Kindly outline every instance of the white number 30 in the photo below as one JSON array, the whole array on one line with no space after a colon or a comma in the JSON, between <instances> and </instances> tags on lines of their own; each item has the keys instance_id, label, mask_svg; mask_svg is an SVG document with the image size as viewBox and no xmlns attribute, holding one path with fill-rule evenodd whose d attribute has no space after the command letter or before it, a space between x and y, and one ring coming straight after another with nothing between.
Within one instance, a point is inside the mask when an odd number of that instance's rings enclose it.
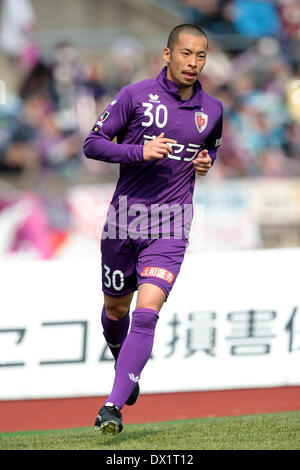
<instances>
[{"instance_id":1,"label":"white number 30","mask_svg":"<svg viewBox=\"0 0 300 470\"><path fill-rule=\"evenodd\" d=\"M160 104L156 107L155 114L155 123L158 128L162 128L166 125L168 117L168 112L166 106L162 104ZM153 104L149 103L143 103L143 107L147 108L144 112L144 116L145 116L149 119L146 121L141 123L142 125L143 126L148 127L152 125L154 121L154 116L152 112Z\"/></svg>"},{"instance_id":2,"label":"white number 30","mask_svg":"<svg viewBox=\"0 0 300 470\"><path fill-rule=\"evenodd\" d=\"M110 269L108 266L104 265L106 282L105 280L104 285L108 288L112 287L110 286L112 285L114 289L118 291L124 288L124 275L122 271L118 270L113 271L111 278L110 275Z\"/></svg>"}]
</instances>

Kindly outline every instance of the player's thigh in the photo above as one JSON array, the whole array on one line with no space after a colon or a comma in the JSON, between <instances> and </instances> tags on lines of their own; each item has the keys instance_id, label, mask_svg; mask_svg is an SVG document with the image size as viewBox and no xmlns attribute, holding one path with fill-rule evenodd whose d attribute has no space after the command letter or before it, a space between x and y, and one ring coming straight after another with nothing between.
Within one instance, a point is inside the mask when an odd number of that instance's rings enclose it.
<instances>
[{"instance_id":1,"label":"player's thigh","mask_svg":"<svg viewBox=\"0 0 300 470\"><path fill-rule=\"evenodd\" d=\"M165 295L165 300L167 299L173 287L180 270L184 257L186 249L186 241L179 239L159 239L150 241L146 247L139 253L137 265L137 274L139 289L139 296L138 294L139 305L143 304L144 299L148 301L152 294L153 301L160 303L162 299L161 290ZM149 288L140 288L144 284L151 284L157 287L157 289Z\"/></svg>"},{"instance_id":2,"label":"player's thigh","mask_svg":"<svg viewBox=\"0 0 300 470\"><path fill-rule=\"evenodd\" d=\"M136 308L148 308L153 309L159 312L162 306L166 300L166 295L164 291L159 287L152 283L143 282L145 283L140 284L138 288L137 300L136 304Z\"/></svg>"},{"instance_id":3,"label":"player's thigh","mask_svg":"<svg viewBox=\"0 0 300 470\"><path fill-rule=\"evenodd\" d=\"M116 298L125 297L134 292L137 288L136 265L136 255L134 246L130 242L130 240L110 239L101 240L101 252L102 274L102 290L106 296Z\"/></svg>"}]
</instances>

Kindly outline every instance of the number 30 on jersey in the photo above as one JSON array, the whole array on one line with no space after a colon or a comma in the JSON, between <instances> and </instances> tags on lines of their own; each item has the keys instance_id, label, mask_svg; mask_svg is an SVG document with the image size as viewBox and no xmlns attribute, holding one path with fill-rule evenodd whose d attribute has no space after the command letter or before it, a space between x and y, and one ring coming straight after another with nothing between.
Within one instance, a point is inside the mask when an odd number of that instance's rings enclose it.
<instances>
[{"instance_id":1,"label":"number 30 on jersey","mask_svg":"<svg viewBox=\"0 0 300 470\"><path fill-rule=\"evenodd\" d=\"M152 125L155 120L155 123L158 128L162 128L166 126L167 121L168 117L168 111L165 105L161 104L160 104L155 108L157 109L153 109L153 104L151 103L146 103L146 102L141 105L146 108L144 112L144 116L148 119L147 120L142 122L142 126L148 127Z\"/></svg>"},{"instance_id":2,"label":"number 30 on jersey","mask_svg":"<svg viewBox=\"0 0 300 470\"><path fill-rule=\"evenodd\" d=\"M105 273L104 272L105 279L104 284L108 289L112 286L114 290L119 291L123 289L124 285L124 275L122 271L118 270L113 271L111 275L111 270L108 266L104 265Z\"/></svg>"}]
</instances>

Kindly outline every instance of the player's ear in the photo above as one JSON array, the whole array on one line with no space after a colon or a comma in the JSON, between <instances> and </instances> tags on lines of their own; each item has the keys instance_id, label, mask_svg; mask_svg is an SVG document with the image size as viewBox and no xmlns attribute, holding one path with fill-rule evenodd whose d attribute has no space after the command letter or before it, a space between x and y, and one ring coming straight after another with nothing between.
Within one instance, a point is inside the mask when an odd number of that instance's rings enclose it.
<instances>
[{"instance_id":1,"label":"player's ear","mask_svg":"<svg viewBox=\"0 0 300 470\"><path fill-rule=\"evenodd\" d=\"M170 48L166 47L167 48L164 48L163 54L162 56L163 60L167 62L168 64L170 61Z\"/></svg>"}]
</instances>

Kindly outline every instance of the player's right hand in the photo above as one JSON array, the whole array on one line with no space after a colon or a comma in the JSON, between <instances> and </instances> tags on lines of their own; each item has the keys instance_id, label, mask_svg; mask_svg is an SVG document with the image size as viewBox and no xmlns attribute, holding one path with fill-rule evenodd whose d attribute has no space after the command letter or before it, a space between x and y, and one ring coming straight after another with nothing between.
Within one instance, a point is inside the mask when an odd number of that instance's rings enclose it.
<instances>
[{"instance_id":1,"label":"player's right hand","mask_svg":"<svg viewBox=\"0 0 300 470\"><path fill-rule=\"evenodd\" d=\"M153 159L160 159L168 155L168 154L172 154L172 150L168 143L172 143L176 144L178 142L176 141L168 138L164 138L164 133L161 133L159 136L152 140L146 143L143 148L143 153L144 159L145 161L149 161Z\"/></svg>"}]
</instances>

